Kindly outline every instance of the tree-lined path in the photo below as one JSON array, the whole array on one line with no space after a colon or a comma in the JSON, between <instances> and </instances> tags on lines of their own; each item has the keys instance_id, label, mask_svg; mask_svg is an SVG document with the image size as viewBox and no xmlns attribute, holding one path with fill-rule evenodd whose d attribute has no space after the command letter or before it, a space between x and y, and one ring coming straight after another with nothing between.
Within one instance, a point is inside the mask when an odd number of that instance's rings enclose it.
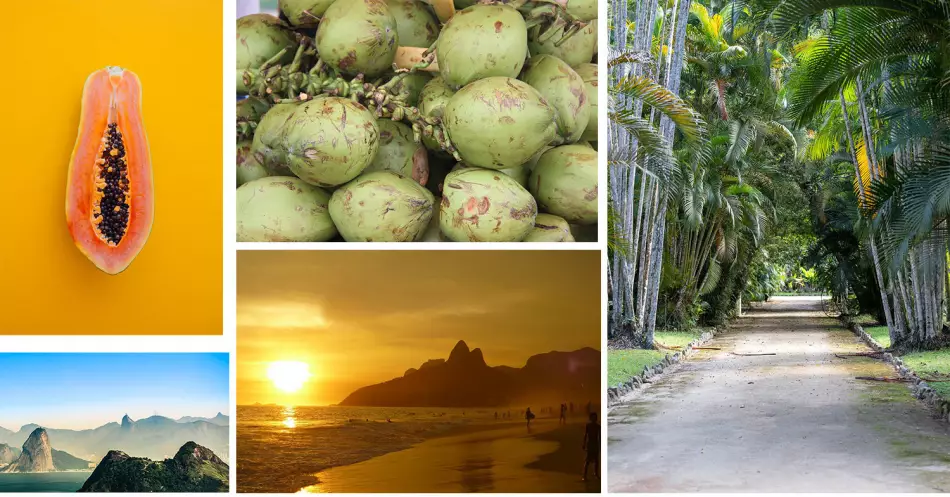
<instances>
[{"instance_id":1,"label":"tree-lined path","mask_svg":"<svg viewBox=\"0 0 950 497\"><path fill-rule=\"evenodd\" d=\"M703 351L608 413L609 492L921 492L950 491L950 426L933 418L929 410L911 396L905 384L855 380L855 376L895 376L891 366L870 358L837 358L835 354L869 350L860 340L824 312L818 297L776 297L735 321L729 331L717 337L709 346L722 349ZM775 353L761 356L737 356L732 353Z\"/></svg>"}]
</instances>

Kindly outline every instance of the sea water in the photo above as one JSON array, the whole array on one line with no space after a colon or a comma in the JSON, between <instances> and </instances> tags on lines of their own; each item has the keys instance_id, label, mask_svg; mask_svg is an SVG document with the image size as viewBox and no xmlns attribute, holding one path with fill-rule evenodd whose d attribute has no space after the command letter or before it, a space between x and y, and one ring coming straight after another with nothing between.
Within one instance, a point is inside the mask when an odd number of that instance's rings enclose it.
<instances>
[{"instance_id":1,"label":"sea water","mask_svg":"<svg viewBox=\"0 0 950 497\"><path fill-rule=\"evenodd\" d=\"M33 473L0 473L0 492L75 492L80 489L92 472L77 472Z\"/></svg>"},{"instance_id":2,"label":"sea water","mask_svg":"<svg viewBox=\"0 0 950 497\"><path fill-rule=\"evenodd\" d=\"M344 407L335 406L319 407L239 406L237 435L238 487L239 492L294 491L314 483L313 474L327 468L352 464L388 453L408 448L429 438L466 424L495 423L495 409ZM511 421L522 419L519 411L512 410ZM499 422L509 421L503 417L503 411L498 410Z\"/></svg>"}]
</instances>

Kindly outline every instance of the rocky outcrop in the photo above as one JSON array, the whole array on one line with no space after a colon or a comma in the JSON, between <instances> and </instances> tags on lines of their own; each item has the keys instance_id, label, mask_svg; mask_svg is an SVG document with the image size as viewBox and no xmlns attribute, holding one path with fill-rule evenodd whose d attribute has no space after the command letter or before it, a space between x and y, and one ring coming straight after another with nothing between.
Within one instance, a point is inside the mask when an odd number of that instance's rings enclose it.
<instances>
[{"instance_id":1,"label":"rocky outcrop","mask_svg":"<svg viewBox=\"0 0 950 497\"><path fill-rule=\"evenodd\" d=\"M79 491L88 492L229 492L229 467L212 451L193 442L188 442L180 448L174 458L161 461L153 461L146 458L132 457L122 451L110 451L102 460Z\"/></svg>"},{"instance_id":2,"label":"rocky outcrop","mask_svg":"<svg viewBox=\"0 0 950 497\"><path fill-rule=\"evenodd\" d=\"M66 452L53 449L47 431L43 428L36 428L27 439L17 457L9 466L4 467L2 471L6 473L28 473L79 470L89 469L89 462L73 456ZM0 455L2 455L2 449L0 449Z\"/></svg>"},{"instance_id":3,"label":"rocky outcrop","mask_svg":"<svg viewBox=\"0 0 950 497\"><path fill-rule=\"evenodd\" d=\"M20 449L10 446L6 444L0 444L0 470L7 465L12 463L18 459L20 453Z\"/></svg>"},{"instance_id":4,"label":"rocky outcrop","mask_svg":"<svg viewBox=\"0 0 950 497\"><path fill-rule=\"evenodd\" d=\"M56 471L53 463L52 454L52 450L46 430L42 428L36 428L23 445L20 455L14 463L4 469L4 472L10 473L17 472L47 472Z\"/></svg>"},{"instance_id":5,"label":"rocky outcrop","mask_svg":"<svg viewBox=\"0 0 950 497\"><path fill-rule=\"evenodd\" d=\"M599 397L600 369L600 352L587 348L571 352L551 352L530 357L523 369L506 366L489 367L480 348L470 349L464 341L459 341L452 350L447 360L429 360L417 369L410 369L401 377L382 383L361 388L350 394L340 405L349 406L428 407L499 407L543 402L548 405L556 405L566 400L577 402L596 401Z\"/></svg>"}]
</instances>

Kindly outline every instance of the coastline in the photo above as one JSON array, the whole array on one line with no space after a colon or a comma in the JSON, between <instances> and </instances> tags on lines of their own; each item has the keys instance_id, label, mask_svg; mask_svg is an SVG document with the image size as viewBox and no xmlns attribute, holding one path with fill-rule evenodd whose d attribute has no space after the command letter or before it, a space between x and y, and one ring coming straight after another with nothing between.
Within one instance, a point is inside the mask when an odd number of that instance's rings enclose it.
<instances>
[{"instance_id":1,"label":"coastline","mask_svg":"<svg viewBox=\"0 0 950 497\"><path fill-rule=\"evenodd\" d=\"M282 478L272 478L273 475L261 470L264 466L254 459L259 455L267 453L261 442L241 439L240 418L238 422L237 457L238 479L236 488L239 493L293 493L304 487L319 483L315 475L329 469L357 464L392 453L406 450L428 441L447 437L466 436L488 431L518 428L523 429L524 423L520 421L497 421L481 418L473 418L470 422L460 423L425 423L407 433L394 433L388 440L388 448L378 445L374 447L375 451L362 453L357 457L340 457L335 464L319 464L301 455L302 461L294 464L299 473ZM319 442L313 441L322 435L323 426L295 429L292 438L295 447L303 450ZM388 425L384 420L373 420L368 423L378 427ZM357 423L347 428L358 429L363 427L364 423ZM395 436L403 439L394 440ZM268 480L275 480L268 485Z\"/></svg>"},{"instance_id":2,"label":"coastline","mask_svg":"<svg viewBox=\"0 0 950 497\"><path fill-rule=\"evenodd\" d=\"M586 483L581 481L584 457L581 447L584 423L574 422L560 427L554 418L535 421L531 434L526 431L524 423L515 421L463 426L445 432L405 449L392 452L352 464L327 468L313 475L315 482L296 491L313 493L344 492L372 493L381 491L405 493L490 492L600 492L600 480L594 479Z\"/></svg>"}]
</instances>

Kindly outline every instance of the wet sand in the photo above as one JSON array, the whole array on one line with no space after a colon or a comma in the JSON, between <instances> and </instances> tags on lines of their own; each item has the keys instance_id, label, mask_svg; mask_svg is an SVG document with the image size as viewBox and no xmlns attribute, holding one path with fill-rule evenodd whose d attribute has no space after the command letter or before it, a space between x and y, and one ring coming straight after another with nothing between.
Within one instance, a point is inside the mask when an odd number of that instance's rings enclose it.
<instances>
[{"instance_id":1,"label":"wet sand","mask_svg":"<svg viewBox=\"0 0 950 497\"><path fill-rule=\"evenodd\" d=\"M438 492L600 492L600 482L592 477L585 483L581 478L585 454L581 447L585 425L579 421L560 427L553 418L534 421L530 435L522 422L501 423L488 427L481 425L465 432L428 440L408 449L391 453L352 465L332 468L316 474L317 483L300 491L317 493L336 492L392 492L405 493Z\"/></svg>"},{"instance_id":2,"label":"wet sand","mask_svg":"<svg viewBox=\"0 0 950 497\"><path fill-rule=\"evenodd\" d=\"M737 320L731 331L719 336L709 345L721 351L703 351L610 412L608 430L609 492L921 492L950 491L950 426L934 419L924 405L913 398L906 384L855 380L855 376L892 377L893 369L879 360L867 358L839 358L834 355L871 350L856 337L822 312L818 298L777 298ZM730 353L776 353L762 356L737 356Z\"/></svg>"}]
</instances>

